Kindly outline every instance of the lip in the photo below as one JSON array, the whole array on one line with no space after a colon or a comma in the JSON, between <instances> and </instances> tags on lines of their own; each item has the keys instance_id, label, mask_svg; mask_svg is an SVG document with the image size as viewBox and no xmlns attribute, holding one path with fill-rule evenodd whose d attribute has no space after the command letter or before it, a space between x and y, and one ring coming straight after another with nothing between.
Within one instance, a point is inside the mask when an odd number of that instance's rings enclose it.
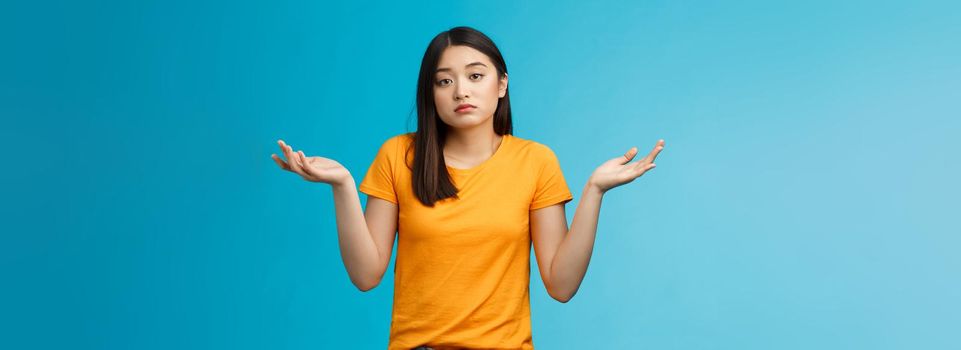
<instances>
[{"instance_id":1,"label":"lip","mask_svg":"<svg viewBox=\"0 0 961 350\"><path fill-rule=\"evenodd\" d=\"M474 109L477 107L469 104L460 104L455 110L455 112L468 112L473 110Z\"/></svg>"}]
</instances>

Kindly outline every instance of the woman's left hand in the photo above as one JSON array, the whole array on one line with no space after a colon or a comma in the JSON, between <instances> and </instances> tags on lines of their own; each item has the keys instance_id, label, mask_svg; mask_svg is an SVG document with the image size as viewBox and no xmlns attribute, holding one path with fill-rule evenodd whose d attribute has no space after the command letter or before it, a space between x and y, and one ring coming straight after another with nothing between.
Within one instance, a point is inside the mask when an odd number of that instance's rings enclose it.
<instances>
[{"instance_id":1,"label":"woman's left hand","mask_svg":"<svg viewBox=\"0 0 961 350\"><path fill-rule=\"evenodd\" d=\"M628 163L637 155L637 148L633 147L623 155L605 162L594 171L589 180L589 183L597 187L602 193L612 188L631 182L645 173L649 170L655 167L654 160L663 148L665 143L663 139L657 142L653 150L645 157L633 163Z\"/></svg>"}]
</instances>

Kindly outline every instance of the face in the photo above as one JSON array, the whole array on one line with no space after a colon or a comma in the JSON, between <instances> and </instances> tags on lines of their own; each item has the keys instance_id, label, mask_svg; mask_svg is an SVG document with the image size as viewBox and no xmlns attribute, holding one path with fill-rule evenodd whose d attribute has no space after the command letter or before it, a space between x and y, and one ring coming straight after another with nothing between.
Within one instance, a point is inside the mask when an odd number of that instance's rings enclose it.
<instances>
[{"instance_id":1,"label":"face","mask_svg":"<svg viewBox=\"0 0 961 350\"><path fill-rule=\"evenodd\" d=\"M438 70L433 79L434 102L438 113L444 123L456 129L465 129L486 124L493 125L493 116L500 98L505 96L507 88L507 75L499 79L496 69L490 59L484 54L470 47L461 45L454 45L445 49L440 58L438 65ZM469 104L475 107L464 110L458 110L458 105Z\"/></svg>"}]
</instances>

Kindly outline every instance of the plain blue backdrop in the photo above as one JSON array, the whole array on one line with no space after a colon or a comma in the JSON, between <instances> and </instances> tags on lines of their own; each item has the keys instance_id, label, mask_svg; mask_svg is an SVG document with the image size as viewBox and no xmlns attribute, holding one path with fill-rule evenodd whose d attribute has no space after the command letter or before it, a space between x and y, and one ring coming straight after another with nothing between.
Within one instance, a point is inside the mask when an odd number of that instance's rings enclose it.
<instances>
[{"instance_id":1,"label":"plain blue backdrop","mask_svg":"<svg viewBox=\"0 0 961 350\"><path fill-rule=\"evenodd\" d=\"M566 305L548 297L532 260L531 292L534 342L538 349L961 349L961 223L961 162L961 6L956 2L883 1L725 2L542 2L514 1L385 3L327 3L307 1L13 1L0 4L0 143L3 154L0 268L0 349L384 349L388 340L393 279L390 271L377 289L362 294L350 283L339 256L330 188L279 170L270 158L280 138L309 154L337 159L360 181L382 141L415 129L414 87L423 51L433 35L457 25L470 25L488 34L502 50L508 65L515 135L546 144L556 152L576 201L566 206L571 219L585 181L596 166L636 145L645 154L660 137L667 141L654 170L604 197L593 260L578 294Z\"/></svg>"}]
</instances>

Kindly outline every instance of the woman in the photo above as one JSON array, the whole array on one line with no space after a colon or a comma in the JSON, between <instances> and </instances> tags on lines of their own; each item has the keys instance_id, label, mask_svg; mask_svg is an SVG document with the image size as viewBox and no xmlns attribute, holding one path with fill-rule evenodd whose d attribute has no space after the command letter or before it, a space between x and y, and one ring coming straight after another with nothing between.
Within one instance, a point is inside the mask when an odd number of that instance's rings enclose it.
<instances>
[{"instance_id":1,"label":"woman","mask_svg":"<svg viewBox=\"0 0 961 350\"><path fill-rule=\"evenodd\" d=\"M661 139L645 158L629 164L637 152L636 147L596 168L585 186L569 231L563 206L572 199L555 154L546 145L513 136L506 65L498 49L487 36L469 27L456 27L437 35L429 45L422 60L417 91L418 127L415 133L396 135L382 144L358 190L368 195L366 213L362 213L353 177L340 163L324 157L309 157L278 140L287 162L274 154L270 155L282 169L295 172L306 180L331 184L333 191L341 256L351 280L362 292L372 289L379 283L389 263L396 233L398 244L389 349L433 349L464 348L491 349L533 349L530 320L529 294L530 248L533 242L539 272L550 296L563 303L572 298L584 277L592 252L602 195L610 189L630 182L654 167L653 161L665 144Z\"/></svg>"}]
</instances>

